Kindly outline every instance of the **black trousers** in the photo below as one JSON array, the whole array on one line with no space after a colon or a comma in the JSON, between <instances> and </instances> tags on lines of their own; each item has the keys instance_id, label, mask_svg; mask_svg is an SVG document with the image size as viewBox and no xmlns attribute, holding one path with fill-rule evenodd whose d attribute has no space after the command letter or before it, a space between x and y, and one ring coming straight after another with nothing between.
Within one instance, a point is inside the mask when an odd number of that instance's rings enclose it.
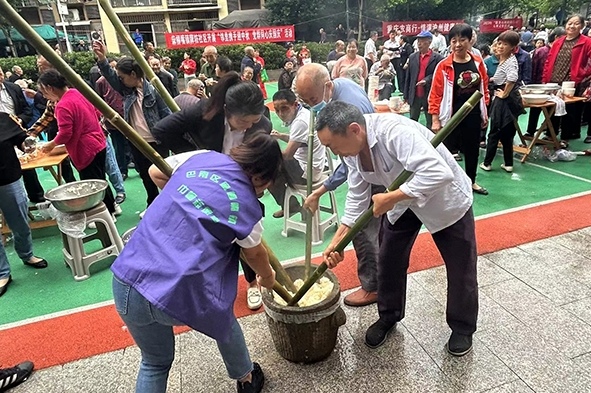
<instances>
[{"instance_id":1,"label":"black trousers","mask_svg":"<svg viewBox=\"0 0 591 393\"><path fill-rule=\"evenodd\" d=\"M527 129L526 133L529 135L533 136L537 130L538 128L538 124L540 115L542 112L542 108L532 107L530 108L529 109L529 115ZM558 132L558 129L555 129L555 132Z\"/></svg>"},{"instance_id":2,"label":"black trousers","mask_svg":"<svg viewBox=\"0 0 591 393\"><path fill-rule=\"evenodd\" d=\"M128 164L130 163L131 157L130 144L127 139L119 130L115 129L108 129L109 133L112 139L113 145L115 152L116 160L119 168L122 175L128 175Z\"/></svg>"},{"instance_id":3,"label":"black trousers","mask_svg":"<svg viewBox=\"0 0 591 393\"><path fill-rule=\"evenodd\" d=\"M158 195L159 191L157 187L150 177L148 172L149 168L153 163L146 157L134 146L131 143L130 146L134 162L142 180L145 189L147 193L147 206L149 206ZM168 157L169 154L168 150L161 145L154 142L148 143L164 158Z\"/></svg>"},{"instance_id":4,"label":"black trousers","mask_svg":"<svg viewBox=\"0 0 591 393\"><path fill-rule=\"evenodd\" d=\"M23 170L22 173L23 180L27 195L30 201L34 203L38 203L44 201L44 190L39 180L35 169L28 170Z\"/></svg>"},{"instance_id":5,"label":"black trousers","mask_svg":"<svg viewBox=\"0 0 591 393\"><path fill-rule=\"evenodd\" d=\"M447 272L447 283L448 287L446 313L446 320L452 331L462 334L469 335L476 331L478 308L477 259L474 217L471 207L460 220L445 229L431 234L444 260ZM378 308L379 316L389 322L397 322L403 319L405 314L407 275L411 250L420 230L422 223L409 208L392 226L385 215L382 218L382 225L380 235L380 251L378 263Z\"/></svg>"},{"instance_id":6,"label":"black trousers","mask_svg":"<svg viewBox=\"0 0 591 393\"><path fill-rule=\"evenodd\" d=\"M387 84L380 90L379 91L379 95L378 99L381 101L382 100L389 100L392 94L392 90L393 86L392 84Z\"/></svg>"},{"instance_id":7,"label":"black trousers","mask_svg":"<svg viewBox=\"0 0 591 393\"><path fill-rule=\"evenodd\" d=\"M479 149L481 126L481 119L479 115L468 115L444 141L445 146L451 151L454 152L461 150L464 155L465 171L468 176L471 180L473 184L476 183L476 177L479 154L480 153Z\"/></svg>"},{"instance_id":8,"label":"black trousers","mask_svg":"<svg viewBox=\"0 0 591 393\"><path fill-rule=\"evenodd\" d=\"M423 97L419 97L415 96L413 102L410 106L410 118L413 120L418 122L420 115L422 109L424 113L426 118L426 127L431 129L432 125L432 115L428 113L428 96L424 95Z\"/></svg>"},{"instance_id":9,"label":"black trousers","mask_svg":"<svg viewBox=\"0 0 591 393\"><path fill-rule=\"evenodd\" d=\"M488 135L488 138L486 152L484 160L484 164L488 166L493 162L495 156L499 141L501 142L503 150L504 164L507 166L513 166L513 141L516 134L516 129L515 124L512 122L501 128L491 129Z\"/></svg>"},{"instance_id":10,"label":"black trousers","mask_svg":"<svg viewBox=\"0 0 591 393\"><path fill-rule=\"evenodd\" d=\"M284 161L285 171L292 184L301 184L299 185L307 184L307 180L302 177L304 173L297 160L292 159ZM286 191L287 185L286 187L287 180L283 174L280 174L273 184L268 189L278 205L283 208ZM296 202L290 202L290 206L295 206Z\"/></svg>"},{"instance_id":11,"label":"black trousers","mask_svg":"<svg viewBox=\"0 0 591 393\"><path fill-rule=\"evenodd\" d=\"M83 169L78 170L81 180L90 180L94 179L105 180L106 178L105 161L106 163L106 148L98 152L90 164ZM111 214L115 212L114 204L115 202L112 190L108 185L103 201Z\"/></svg>"},{"instance_id":12,"label":"black trousers","mask_svg":"<svg viewBox=\"0 0 591 393\"><path fill-rule=\"evenodd\" d=\"M581 132L581 119L584 103L580 102L566 104L566 110L567 114L563 116L552 116L551 120L556 134L558 134L560 128L560 139L576 139L580 138Z\"/></svg>"},{"instance_id":13,"label":"black trousers","mask_svg":"<svg viewBox=\"0 0 591 393\"><path fill-rule=\"evenodd\" d=\"M62 173L62 177L66 183L73 182L77 180L74 175L72 164L70 158L66 158L61 165ZM58 131L58 127L49 127L48 140L51 141L56 137Z\"/></svg>"}]
</instances>

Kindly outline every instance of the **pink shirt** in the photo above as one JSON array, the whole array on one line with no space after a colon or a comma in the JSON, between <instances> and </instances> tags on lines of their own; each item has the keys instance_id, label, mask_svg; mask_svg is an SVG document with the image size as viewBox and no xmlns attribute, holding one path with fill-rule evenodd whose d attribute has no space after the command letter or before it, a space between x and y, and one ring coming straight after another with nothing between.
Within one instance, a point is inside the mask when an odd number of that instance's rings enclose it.
<instances>
[{"instance_id":1,"label":"pink shirt","mask_svg":"<svg viewBox=\"0 0 591 393\"><path fill-rule=\"evenodd\" d=\"M55 115L58 125L58 133L54 140L56 144L64 144L73 163L78 170L82 170L88 166L99 152L106 148L106 141L104 133L99 121L99 113L89 101L76 89L70 88L57 103L55 109Z\"/></svg>"},{"instance_id":2,"label":"pink shirt","mask_svg":"<svg viewBox=\"0 0 591 393\"><path fill-rule=\"evenodd\" d=\"M335 79L341 77L347 78L352 80L358 84L362 87L365 87L365 80L368 76L368 72L366 60L362 57L358 55L356 55L355 59L351 59L347 56L342 56L336 63L333 68L332 73L332 78Z\"/></svg>"}]
</instances>

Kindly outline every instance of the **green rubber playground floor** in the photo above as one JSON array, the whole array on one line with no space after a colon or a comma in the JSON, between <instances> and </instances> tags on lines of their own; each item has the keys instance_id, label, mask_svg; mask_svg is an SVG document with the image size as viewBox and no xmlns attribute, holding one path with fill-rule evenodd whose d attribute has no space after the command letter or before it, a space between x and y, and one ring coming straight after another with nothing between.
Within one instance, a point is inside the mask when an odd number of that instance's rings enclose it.
<instances>
[{"instance_id":1,"label":"green rubber playground floor","mask_svg":"<svg viewBox=\"0 0 591 393\"><path fill-rule=\"evenodd\" d=\"M79 282L74 281L71 272L64 264L61 252L62 244L60 233L57 226L33 231L35 254L48 260L49 268L42 270L36 270L24 266L18 258L10 240L6 247L11 264L13 281L8 292L0 300L0 325L37 317L112 300L110 264L114 258L107 259L92 266L90 279ZM499 155L493 164L493 172L484 172L479 169L477 181L491 192L488 196L474 195L474 209L476 216L480 216L591 190L591 158L583 156L578 157L576 161L552 163L543 158L533 159L522 165L516 159L513 174L509 174L500 169L502 160ZM267 194L261 199L266 206L265 239L281 261L303 258L305 237L303 233L291 231L288 238L282 237L283 219L274 219L272 215L278 208L271 196ZM139 214L145 207L145 194L138 173L131 169L125 184L128 199L122 204L123 212L116 224L121 234L139 223ZM41 181L46 190L56 185L53 179L47 172L38 170ZM334 227L325 232L324 244L314 247L313 253L322 252L334 234ZM341 214L343 209L347 186L343 186L335 192ZM572 141L570 149L576 151L591 147L579 141ZM273 112L272 118L275 128L286 133L286 130ZM276 90L276 84L270 82L266 87L270 98ZM528 121L525 114L519 120L524 125Z\"/></svg>"}]
</instances>

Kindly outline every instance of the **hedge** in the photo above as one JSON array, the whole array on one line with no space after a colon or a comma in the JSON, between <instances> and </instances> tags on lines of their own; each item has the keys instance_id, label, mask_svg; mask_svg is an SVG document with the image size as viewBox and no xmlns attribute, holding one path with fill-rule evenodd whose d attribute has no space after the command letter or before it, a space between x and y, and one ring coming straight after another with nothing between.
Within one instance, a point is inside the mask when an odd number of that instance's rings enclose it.
<instances>
[{"instance_id":1,"label":"hedge","mask_svg":"<svg viewBox=\"0 0 591 393\"><path fill-rule=\"evenodd\" d=\"M257 44L253 46L259 50L261 55L265 60L267 69L278 69L282 68L285 57L286 48L282 45L273 43L266 43L264 44ZM23 69L25 77L28 79L36 80L38 76L35 56L27 56L16 58L0 58L0 66L5 72L10 71L13 66L18 65ZM72 52L64 55L64 60L80 75L84 78L88 78L89 70L95 63L93 52ZM173 67L177 68L181 63L185 52L190 53L193 59L198 60L202 57L203 48L193 48L186 50L170 50L162 48L157 48L156 51L160 56L167 56L171 58ZM235 70L239 71L242 58L244 57L244 48L248 45L233 45L229 46L217 46L218 54L229 57L232 61ZM306 44L312 55L313 62L325 62L328 52L333 49L333 44L328 43L322 44L310 42ZM296 43L294 49L298 52L301 48L302 44ZM114 57L121 56L116 54L108 54Z\"/></svg>"}]
</instances>

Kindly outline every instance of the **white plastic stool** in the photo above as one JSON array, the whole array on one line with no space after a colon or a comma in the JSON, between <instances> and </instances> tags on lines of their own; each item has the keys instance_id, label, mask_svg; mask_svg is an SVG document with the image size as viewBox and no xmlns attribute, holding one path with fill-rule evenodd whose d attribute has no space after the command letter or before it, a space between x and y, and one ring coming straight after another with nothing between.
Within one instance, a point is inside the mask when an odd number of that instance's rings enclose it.
<instances>
[{"instance_id":1,"label":"white plastic stool","mask_svg":"<svg viewBox=\"0 0 591 393\"><path fill-rule=\"evenodd\" d=\"M111 216L105 204L101 202L100 204L89 210L84 212L87 226L92 222L96 223L97 232L80 238L75 238L62 233L64 248L62 249L65 261L72 271L75 281L81 281L90 277L90 273L89 269L91 265L110 256L115 256L119 255L123 248L123 243ZM84 249L84 244L97 239L101 241L102 249L87 255Z\"/></svg>"},{"instance_id":2,"label":"white plastic stool","mask_svg":"<svg viewBox=\"0 0 591 393\"><path fill-rule=\"evenodd\" d=\"M317 245L322 244L324 233L331 225L339 223L336 199L334 191L329 191L329 197L330 203L327 207L319 203L318 208L315 213L312 220L312 244ZM292 218L293 213L290 210L290 197L301 197L301 206L307 195L307 189L306 185L296 185L295 188L287 187L284 202L284 228L281 235L288 238L288 230L292 229L306 234L306 222ZM313 191L321 187L328 176L324 173L319 180L311 186ZM322 220L320 216L321 212L329 213L329 216Z\"/></svg>"}]
</instances>

